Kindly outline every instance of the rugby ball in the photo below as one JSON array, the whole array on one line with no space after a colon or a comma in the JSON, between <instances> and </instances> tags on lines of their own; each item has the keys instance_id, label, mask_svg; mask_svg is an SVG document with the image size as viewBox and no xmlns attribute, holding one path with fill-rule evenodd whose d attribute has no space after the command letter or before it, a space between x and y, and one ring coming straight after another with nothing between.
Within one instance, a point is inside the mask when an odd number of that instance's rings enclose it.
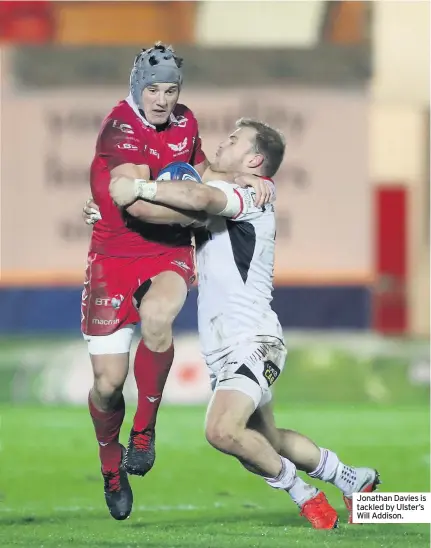
<instances>
[{"instance_id":1,"label":"rugby ball","mask_svg":"<svg viewBox=\"0 0 431 548\"><path fill-rule=\"evenodd\" d=\"M157 177L157 181L178 180L188 180L203 183L197 171L188 163L178 161L180 162L173 162L169 164L160 171Z\"/></svg>"}]
</instances>

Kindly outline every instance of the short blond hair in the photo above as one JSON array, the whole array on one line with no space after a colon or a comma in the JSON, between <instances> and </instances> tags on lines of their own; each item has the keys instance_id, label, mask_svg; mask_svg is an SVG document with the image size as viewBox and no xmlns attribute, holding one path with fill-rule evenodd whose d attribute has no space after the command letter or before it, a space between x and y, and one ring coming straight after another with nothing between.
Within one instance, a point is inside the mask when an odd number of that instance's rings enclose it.
<instances>
[{"instance_id":1,"label":"short blond hair","mask_svg":"<svg viewBox=\"0 0 431 548\"><path fill-rule=\"evenodd\" d=\"M265 176L272 177L276 174L283 160L286 146L285 138L282 132L274 128L263 122L250 118L242 118L236 121L236 128L246 127L250 127L256 130L255 143L255 149L256 153L260 154L264 157L263 170Z\"/></svg>"}]
</instances>

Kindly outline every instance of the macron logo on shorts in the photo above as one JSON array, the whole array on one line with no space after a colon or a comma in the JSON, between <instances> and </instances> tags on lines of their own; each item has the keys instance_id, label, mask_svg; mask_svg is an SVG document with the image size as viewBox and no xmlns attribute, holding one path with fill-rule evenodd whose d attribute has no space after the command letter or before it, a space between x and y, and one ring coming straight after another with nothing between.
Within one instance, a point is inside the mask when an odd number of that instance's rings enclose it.
<instances>
[{"instance_id":1,"label":"macron logo on shorts","mask_svg":"<svg viewBox=\"0 0 431 548\"><path fill-rule=\"evenodd\" d=\"M118 319L108 319L110 320L98 318L93 318L92 321L93 324L102 325L115 325L119 323L121 321L117 318Z\"/></svg>"}]
</instances>

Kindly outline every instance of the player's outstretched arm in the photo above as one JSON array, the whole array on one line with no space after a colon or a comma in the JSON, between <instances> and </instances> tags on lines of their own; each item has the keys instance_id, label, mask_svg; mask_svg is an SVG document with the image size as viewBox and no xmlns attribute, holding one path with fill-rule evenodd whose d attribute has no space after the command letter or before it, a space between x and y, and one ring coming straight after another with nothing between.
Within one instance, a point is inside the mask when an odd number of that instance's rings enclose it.
<instances>
[{"instance_id":1,"label":"player's outstretched arm","mask_svg":"<svg viewBox=\"0 0 431 548\"><path fill-rule=\"evenodd\" d=\"M185 226L206 221L202 215L197 215L187 211L182 211L168 207L164 205L137 200L139 198L133 190L131 185L124 184L124 181L142 180L151 183L150 179L150 170L147 165L123 164L111 170L111 179L110 190L111 196L116 204L125 208L128 213L134 217L144 222L155 224L181 224ZM120 187L116 182L120 181Z\"/></svg>"},{"instance_id":2,"label":"player's outstretched arm","mask_svg":"<svg viewBox=\"0 0 431 548\"><path fill-rule=\"evenodd\" d=\"M119 177L111 182L110 189L111 196L116 203L121 202L123 197L133 195L135 199L139 198L187 211L201 211L209 214L233 217L242 211L244 203L242 196L231 184L222 182L212 182L206 185L189 181L156 181L150 182L143 180Z\"/></svg>"},{"instance_id":3,"label":"player's outstretched arm","mask_svg":"<svg viewBox=\"0 0 431 548\"><path fill-rule=\"evenodd\" d=\"M171 206L194 211L202 211L214 215L222 214L228 204L228 200L226 194L218 189L206 184L197 183L192 181L161 181L151 185L152 190L143 184L143 192L154 196L148 199Z\"/></svg>"}]
</instances>

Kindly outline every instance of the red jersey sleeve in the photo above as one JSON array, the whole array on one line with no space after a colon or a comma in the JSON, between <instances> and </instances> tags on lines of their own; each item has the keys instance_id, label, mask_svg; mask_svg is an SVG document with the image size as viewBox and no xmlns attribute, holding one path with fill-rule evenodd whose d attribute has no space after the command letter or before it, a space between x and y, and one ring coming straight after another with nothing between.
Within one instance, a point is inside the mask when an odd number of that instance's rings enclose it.
<instances>
[{"instance_id":1,"label":"red jersey sleeve","mask_svg":"<svg viewBox=\"0 0 431 548\"><path fill-rule=\"evenodd\" d=\"M143 154L143 144L138 135L138 130L130 124L117 119L108 119L105 124L99 136L97 147L97 152L100 157L106 160L109 169L111 170L119 165L126 163L130 163L139 165L147 163Z\"/></svg>"},{"instance_id":2,"label":"red jersey sleeve","mask_svg":"<svg viewBox=\"0 0 431 548\"><path fill-rule=\"evenodd\" d=\"M197 121L195 119L195 125L196 127L193 139L194 141L193 152L192 154L191 165L195 166L200 164L206 160L206 156L202 149L202 145Z\"/></svg>"}]
</instances>

